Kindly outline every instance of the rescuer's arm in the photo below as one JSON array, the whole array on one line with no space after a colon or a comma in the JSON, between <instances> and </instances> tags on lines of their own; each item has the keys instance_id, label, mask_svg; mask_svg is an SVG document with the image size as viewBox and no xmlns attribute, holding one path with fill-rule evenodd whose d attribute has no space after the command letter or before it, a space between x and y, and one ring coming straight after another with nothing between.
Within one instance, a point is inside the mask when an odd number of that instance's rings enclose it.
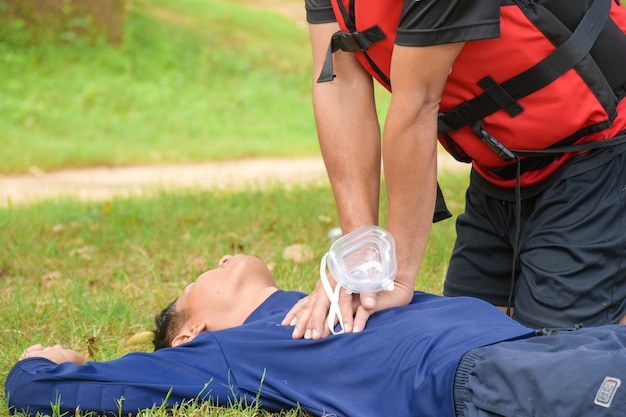
<instances>
[{"instance_id":1,"label":"rescuer's arm","mask_svg":"<svg viewBox=\"0 0 626 417\"><path fill-rule=\"evenodd\" d=\"M380 128L375 106L373 82L372 78L359 63L353 53L338 51L333 54L334 73L337 77L331 82L317 83L332 34L340 29L337 23L310 24L314 66L313 81L313 103L320 147L334 195L343 233L347 233L364 224L377 224L380 187L381 164L380 153ZM307 337L318 338L330 333L325 326L325 318L328 313L329 300L319 284L315 291L295 307L286 317L284 324L293 323L293 319L297 316L293 338ZM344 293L341 302L346 332L352 329L352 297Z\"/></svg>"},{"instance_id":2,"label":"rescuer's arm","mask_svg":"<svg viewBox=\"0 0 626 417\"><path fill-rule=\"evenodd\" d=\"M357 312L354 325L362 328L371 312L409 303L412 298L415 280L421 264L432 223L436 194L437 152L437 118L441 95L451 68L464 44L458 43L424 47L395 46L391 64L391 80L393 92L383 134L383 150L384 174L389 204L388 223L387 228L396 240L398 271L394 292L379 292L374 309L365 309L363 302Z\"/></svg>"}]
</instances>

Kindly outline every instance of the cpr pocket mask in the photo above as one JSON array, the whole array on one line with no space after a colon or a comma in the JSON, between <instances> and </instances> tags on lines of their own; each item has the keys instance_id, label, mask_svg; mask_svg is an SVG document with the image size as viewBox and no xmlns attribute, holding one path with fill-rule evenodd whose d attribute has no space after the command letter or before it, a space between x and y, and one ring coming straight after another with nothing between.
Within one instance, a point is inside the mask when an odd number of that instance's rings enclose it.
<instances>
[{"instance_id":1,"label":"cpr pocket mask","mask_svg":"<svg viewBox=\"0 0 626 417\"><path fill-rule=\"evenodd\" d=\"M373 293L385 290L390 292L394 287L394 282L397 272L397 264L394 238L389 232L375 225L365 225L341 237L332 244L329 250L322 258L320 265L320 275L322 284L331 304L327 320L327 324L333 334L343 333L343 320L338 301L341 288L345 289L348 294L359 293ZM334 289L330 285L327 273L327 269L337 283ZM334 327L335 320L338 320L340 330L335 332Z\"/></svg>"}]
</instances>

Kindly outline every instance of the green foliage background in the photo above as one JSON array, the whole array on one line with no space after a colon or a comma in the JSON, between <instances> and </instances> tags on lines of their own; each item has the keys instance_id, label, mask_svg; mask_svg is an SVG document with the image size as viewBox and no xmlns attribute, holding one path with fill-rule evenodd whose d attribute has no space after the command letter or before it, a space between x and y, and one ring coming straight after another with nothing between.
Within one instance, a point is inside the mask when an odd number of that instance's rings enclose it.
<instances>
[{"instance_id":1,"label":"green foliage background","mask_svg":"<svg viewBox=\"0 0 626 417\"><path fill-rule=\"evenodd\" d=\"M61 42L55 37L32 44L27 26L18 23L4 27L0 40L0 114L0 147L4 150L0 173L25 172L33 166L43 170L98 165L106 166L215 160L255 156L274 156L313 155L318 153L310 101L310 51L305 26L272 11L222 0L133 0L128 2L123 43L117 44L67 35Z\"/></svg>"}]
</instances>

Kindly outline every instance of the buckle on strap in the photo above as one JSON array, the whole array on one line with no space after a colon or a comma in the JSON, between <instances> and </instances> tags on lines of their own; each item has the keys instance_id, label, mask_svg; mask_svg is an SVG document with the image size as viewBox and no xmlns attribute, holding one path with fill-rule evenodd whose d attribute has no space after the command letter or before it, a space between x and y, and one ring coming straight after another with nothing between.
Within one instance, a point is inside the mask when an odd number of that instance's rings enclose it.
<instances>
[{"instance_id":1,"label":"buckle on strap","mask_svg":"<svg viewBox=\"0 0 626 417\"><path fill-rule=\"evenodd\" d=\"M516 159L516 155L507 148L487 131L484 127L482 121L478 121L472 125L472 130L476 136L501 158L503 160L507 162L511 161Z\"/></svg>"},{"instance_id":2,"label":"buckle on strap","mask_svg":"<svg viewBox=\"0 0 626 417\"><path fill-rule=\"evenodd\" d=\"M375 25L362 31L344 32L340 31L336 32L332 35L321 72L317 82L319 83L331 81L335 78L333 71L332 54L338 50L347 52L364 51L368 50L372 45L382 40L386 39L386 35L378 25Z\"/></svg>"}]
</instances>

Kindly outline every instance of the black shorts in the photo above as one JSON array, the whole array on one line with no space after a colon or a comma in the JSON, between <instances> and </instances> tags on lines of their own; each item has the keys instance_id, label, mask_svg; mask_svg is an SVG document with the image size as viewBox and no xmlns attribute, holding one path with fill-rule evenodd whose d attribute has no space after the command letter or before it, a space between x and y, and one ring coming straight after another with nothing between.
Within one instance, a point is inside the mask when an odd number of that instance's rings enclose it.
<instances>
[{"instance_id":1,"label":"black shorts","mask_svg":"<svg viewBox=\"0 0 626 417\"><path fill-rule=\"evenodd\" d=\"M515 319L528 327L571 327L578 324L589 326L617 323L626 311L626 154L623 153L605 164L582 174L558 181L537 196L522 200L518 257L516 264L513 304ZM450 296L474 296L499 306L507 306L511 284L511 274L515 233L515 202L490 198L470 184L466 198L466 211L457 218L457 237L444 287L444 294Z\"/></svg>"},{"instance_id":2,"label":"black shorts","mask_svg":"<svg viewBox=\"0 0 626 417\"><path fill-rule=\"evenodd\" d=\"M550 336L539 336L521 340L500 343L468 352L461 361L457 370L454 385L455 408L458 417L525 417L538 416L589 417L626 417L626 326L615 325L583 329Z\"/></svg>"}]
</instances>

